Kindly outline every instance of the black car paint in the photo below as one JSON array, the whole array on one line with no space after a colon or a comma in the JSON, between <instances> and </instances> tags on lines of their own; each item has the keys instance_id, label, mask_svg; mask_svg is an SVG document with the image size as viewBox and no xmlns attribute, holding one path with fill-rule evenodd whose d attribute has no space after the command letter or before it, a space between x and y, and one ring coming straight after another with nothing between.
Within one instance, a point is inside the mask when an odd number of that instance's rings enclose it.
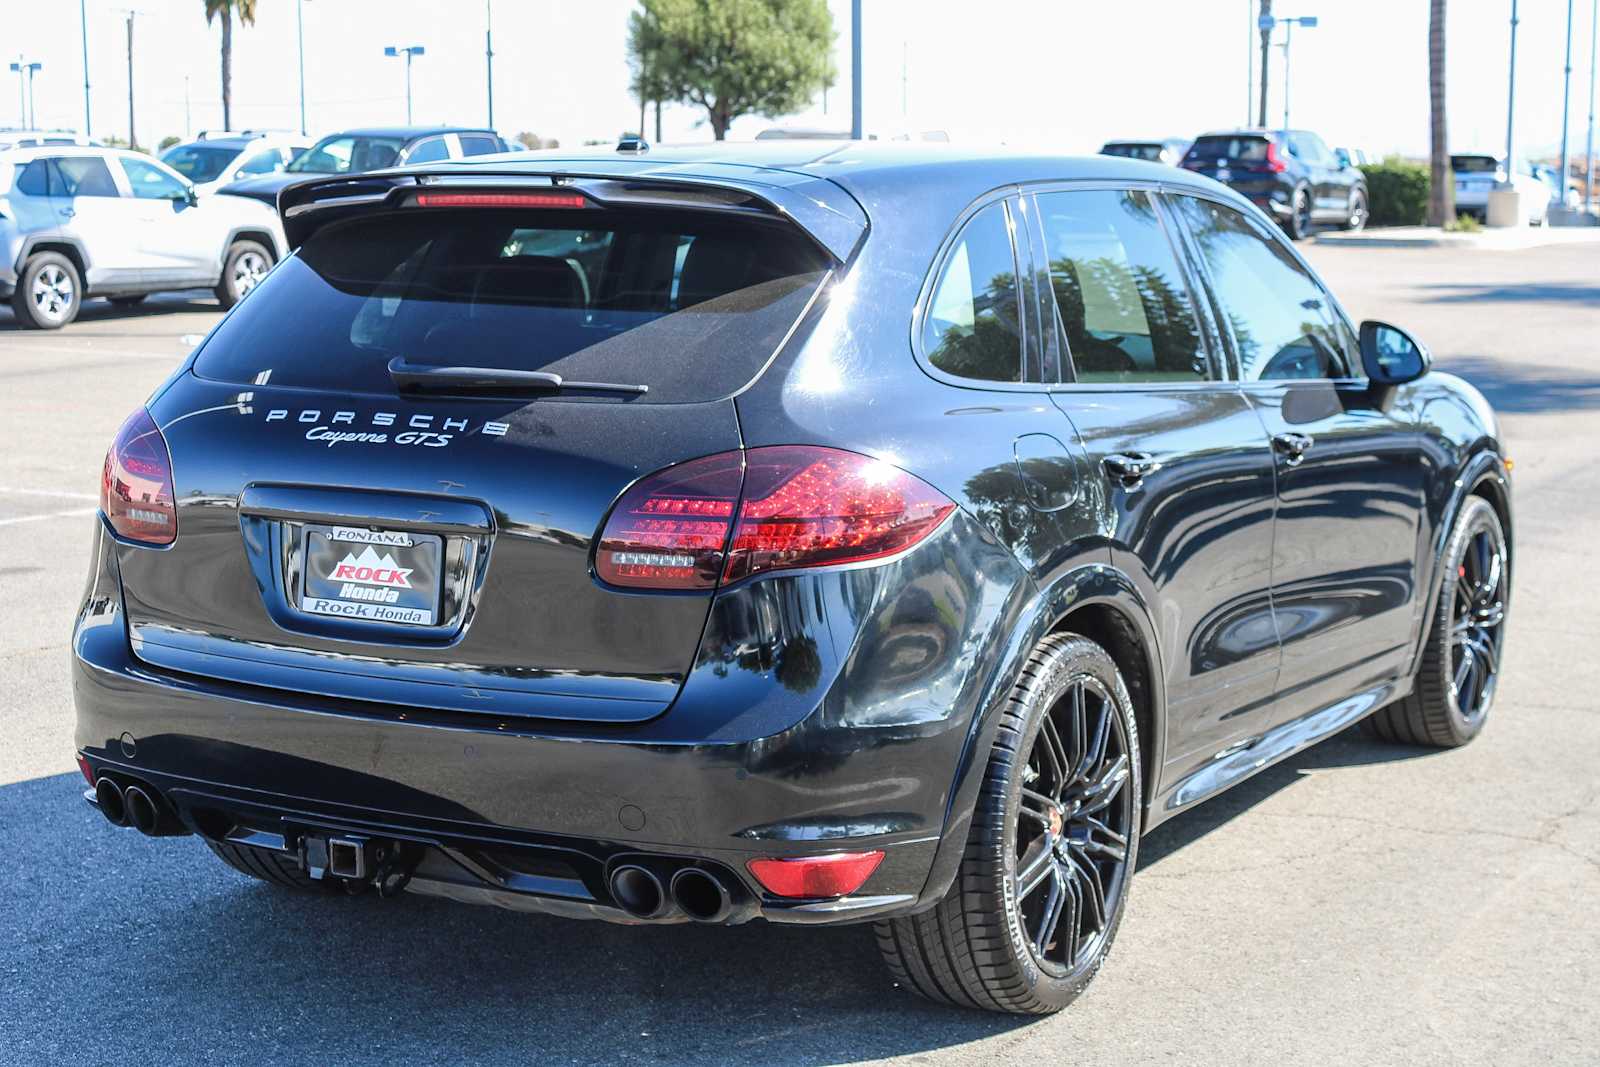
<instances>
[{"instance_id":1,"label":"black car paint","mask_svg":"<svg viewBox=\"0 0 1600 1067\"><path fill-rule=\"evenodd\" d=\"M1284 221L1292 214L1295 192L1304 190L1311 199L1311 221L1344 224L1349 218L1356 193L1366 194L1365 176L1308 131L1252 128L1245 130L1203 135L1197 141L1220 136L1258 138L1272 143L1286 169L1277 173L1215 158L1200 158L1192 146L1180 165L1184 168L1222 181L1278 221ZM1296 149L1297 139L1314 140L1321 153L1317 156Z\"/></svg>"},{"instance_id":2,"label":"black car paint","mask_svg":"<svg viewBox=\"0 0 1600 1067\"><path fill-rule=\"evenodd\" d=\"M724 865L774 921L844 921L914 910L940 898L954 877L1000 706L1038 640L1065 622L1110 646L1142 707L1148 827L1407 691L1450 522L1468 492L1487 494L1510 531L1509 486L1491 411L1471 386L1438 371L1400 387L1328 382L1135 389L1040 381L1005 385L950 381L914 356L917 314L942 251L978 204L1010 196L1025 219L1029 189L1109 184L1243 201L1214 183L1145 163L766 144L678 153L479 165L499 177L564 170L771 189L815 203L846 198L868 223L832 283L763 373L739 394L660 425L604 415L617 407L551 398L460 402L473 420L502 419L517 428L492 445L513 451L571 443L586 475L519 487L516 462L479 463L489 442L468 438L374 471L285 427L270 438L261 409L333 403L330 398L204 382L182 367L148 405L172 446L179 501L179 544L163 551L122 543L101 523L72 648L79 749L96 769L150 782L185 810L435 842L452 856L516 846L571 857L576 881L553 884L435 871L430 890L518 907L615 918L602 875L623 854L672 856ZM642 612L652 625L626 631L661 653L654 679L607 663L603 646L575 677L543 679L480 656L454 692L425 701L397 688L421 658L448 673L456 645L405 648L403 666L332 631L292 639L338 678L261 658L218 659L231 643L259 649L285 640L267 606L272 580L251 567L241 498L266 468L270 481L336 493L353 514L374 514L372 491L426 512L437 497L488 510L487 567L530 593L524 609L546 632L584 622L532 594L555 556L586 553L606 504L629 480L669 461L728 447L821 443L888 459L948 494L961 509L931 537L888 563L757 577L701 599L567 587L566 595L601 599L617 626ZM856 895L841 901L764 900L743 872L746 858L882 847L889 857ZM1274 601L1273 560L1317 558L1274 541L1285 510L1292 524L1339 539L1336 568L1298 573L1287 608L1305 608L1306 650L1344 649L1329 673L1303 670ZM527 704L553 684L586 705L637 692L676 692L631 723ZM1041 272L1024 273L1028 364L1036 378L1060 359ZM1277 420L1324 436L1330 458L1286 477L1267 440ZM1136 489L1104 477L1101 459L1135 447L1164 460ZM257 618L248 634L207 634L207 599L220 591ZM491 680L522 698L476 702ZM1225 344L1209 314L1201 322L1219 359ZM163 603L125 592L165 586Z\"/></svg>"}]
</instances>

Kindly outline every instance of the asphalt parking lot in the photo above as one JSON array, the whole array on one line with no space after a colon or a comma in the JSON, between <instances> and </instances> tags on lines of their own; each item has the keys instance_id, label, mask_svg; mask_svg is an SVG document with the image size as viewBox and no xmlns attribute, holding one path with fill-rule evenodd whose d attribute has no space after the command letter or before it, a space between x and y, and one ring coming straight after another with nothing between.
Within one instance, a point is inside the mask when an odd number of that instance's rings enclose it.
<instances>
[{"instance_id":1,"label":"asphalt parking lot","mask_svg":"<svg viewBox=\"0 0 1600 1067\"><path fill-rule=\"evenodd\" d=\"M1444 753L1384 745L1352 730L1164 826L1148 838L1117 947L1090 993L1060 1017L1028 1021L935 1009L891 987L865 930L617 928L423 900L303 899L246 881L189 839L152 840L111 828L77 798L83 784L74 768L66 638L85 572L101 454L116 428L218 316L210 299L157 298L129 313L92 301L79 322L56 334L22 331L0 310L0 807L0 1061L8 1063L500 1062L997 1063L1596 1063L1600 1056L1595 990L1600 988L1600 628L1592 548L1600 531L1599 257L1591 244L1507 252L1306 247L1353 315L1406 325L1432 345L1437 366L1474 380L1498 407L1514 461L1517 527L1514 603L1499 701L1484 735L1466 750Z\"/></svg>"}]
</instances>

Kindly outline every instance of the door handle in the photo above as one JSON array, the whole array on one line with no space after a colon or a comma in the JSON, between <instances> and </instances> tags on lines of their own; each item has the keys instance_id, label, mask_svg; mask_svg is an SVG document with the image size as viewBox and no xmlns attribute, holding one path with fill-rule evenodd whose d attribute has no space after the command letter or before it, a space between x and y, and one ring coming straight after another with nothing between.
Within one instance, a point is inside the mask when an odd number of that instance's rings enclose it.
<instances>
[{"instance_id":1,"label":"door handle","mask_svg":"<svg viewBox=\"0 0 1600 1067\"><path fill-rule=\"evenodd\" d=\"M1131 490L1137 488L1145 477L1161 469L1161 464L1152 454L1141 452L1108 454L1101 462L1111 478L1125 489Z\"/></svg>"},{"instance_id":2,"label":"door handle","mask_svg":"<svg viewBox=\"0 0 1600 1067\"><path fill-rule=\"evenodd\" d=\"M60 209L59 214L65 218L73 218L76 213L74 209L69 207Z\"/></svg>"},{"instance_id":3,"label":"door handle","mask_svg":"<svg viewBox=\"0 0 1600 1067\"><path fill-rule=\"evenodd\" d=\"M1285 457L1286 465L1293 467L1298 465L1304 458L1305 454L1315 443L1315 439L1309 435L1291 432L1285 432L1273 436L1272 443L1275 450Z\"/></svg>"}]
</instances>

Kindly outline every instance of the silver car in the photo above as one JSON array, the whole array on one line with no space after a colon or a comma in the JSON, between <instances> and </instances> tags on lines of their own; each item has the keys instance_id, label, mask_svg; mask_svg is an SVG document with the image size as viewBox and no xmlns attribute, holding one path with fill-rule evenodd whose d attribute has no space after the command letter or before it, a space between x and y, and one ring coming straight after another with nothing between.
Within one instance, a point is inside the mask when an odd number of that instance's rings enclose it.
<instances>
[{"instance_id":1,"label":"silver car","mask_svg":"<svg viewBox=\"0 0 1600 1067\"><path fill-rule=\"evenodd\" d=\"M73 321L86 297L107 297L115 304L134 305L151 292L211 287L224 308L234 305L283 257L287 246L275 211L263 204L234 197L198 195L192 184L168 167L141 153L92 147L52 146L0 152L0 297L9 297L21 325L52 330Z\"/></svg>"}]
</instances>

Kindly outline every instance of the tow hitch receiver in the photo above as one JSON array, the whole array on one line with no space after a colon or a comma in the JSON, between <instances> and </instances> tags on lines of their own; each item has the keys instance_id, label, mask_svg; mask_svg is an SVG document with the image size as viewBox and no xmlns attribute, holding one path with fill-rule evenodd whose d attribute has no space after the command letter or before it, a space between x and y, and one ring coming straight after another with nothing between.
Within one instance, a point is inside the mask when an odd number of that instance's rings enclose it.
<instances>
[{"instance_id":1,"label":"tow hitch receiver","mask_svg":"<svg viewBox=\"0 0 1600 1067\"><path fill-rule=\"evenodd\" d=\"M373 867L371 854L372 844L366 839L346 836L326 837L307 835L301 838L302 862L307 874L314 879L333 877L361 882L368 880Z\"/></svg>"}]
</instances>

